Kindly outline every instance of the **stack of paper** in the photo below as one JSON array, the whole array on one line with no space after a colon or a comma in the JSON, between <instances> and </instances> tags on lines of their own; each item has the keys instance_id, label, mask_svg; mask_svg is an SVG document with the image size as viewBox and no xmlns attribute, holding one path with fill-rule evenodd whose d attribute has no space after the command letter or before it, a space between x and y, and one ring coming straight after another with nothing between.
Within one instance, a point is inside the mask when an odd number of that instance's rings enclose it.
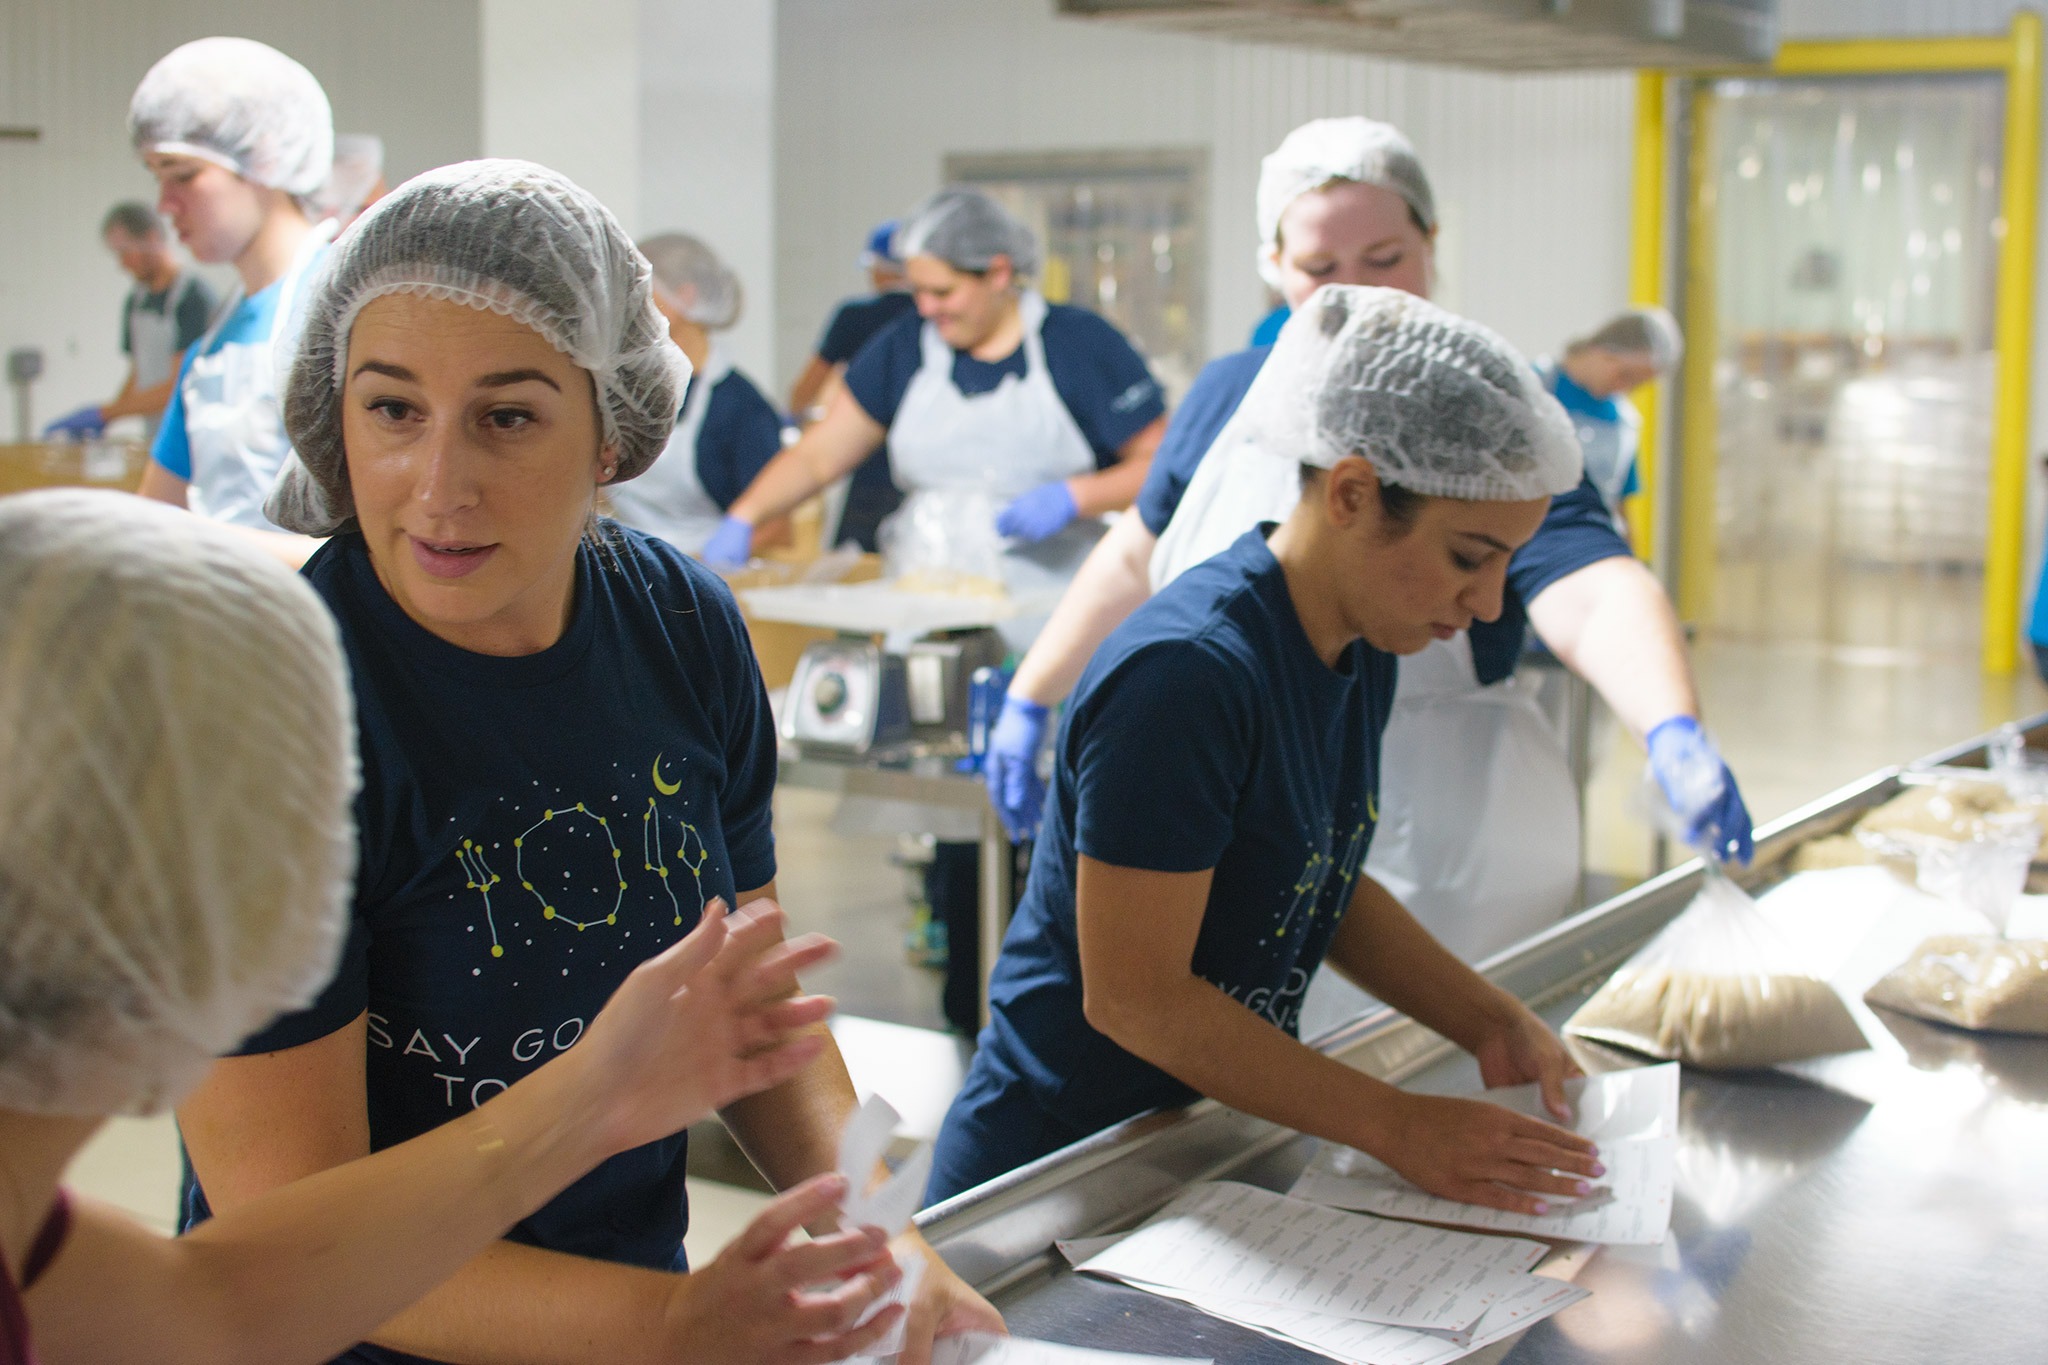
<instances>
[{"instance_id":1,"label":"stack of paper","mask_svg":"<svg viewBox=\"0 0 2048 1365\"><path fill-rule=\"evenodd\" d=\"M1677 1142L1679 1064L1667 1064L1603 1074L1566 1083L1576 1113L1572 1128L1597 1143L1606 1174L1591 1196L1575 1200L1546 1195L1554 1211L1538 1216L1511 1213L1428 1195L1369 1155L1326 1142L1289 1191L1295 1199L1384 1216L1585 1242L1653 1246L1664 1240L1672 1213ZM1487 1100L1552 1122L1534 1085L1486 1092Z\"/></svg>"},{"instance_id":2,"label":"stack of paper","mask_svg":"<svg viewBox=\"0 0 2048 1365\"><path fill-rule=\"evenodd\" d=\"M1141 1228L1084 1259L1078 1268L1192 1304L1211 1314L1355 1365L1442 1365L1587 1296L1582 1289L1529 1273L1548 1251L1539 1243L1390 1221L1319 1206L1242 1184L1222 1182L1192 1186Z\"/></svg>"}]
</instances>

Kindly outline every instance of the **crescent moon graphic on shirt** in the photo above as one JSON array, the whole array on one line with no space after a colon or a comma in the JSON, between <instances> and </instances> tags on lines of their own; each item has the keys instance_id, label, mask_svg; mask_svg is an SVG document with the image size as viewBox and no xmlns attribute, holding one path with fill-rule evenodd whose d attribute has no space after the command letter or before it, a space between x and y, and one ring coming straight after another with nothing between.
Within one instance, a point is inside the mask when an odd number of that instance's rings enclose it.
<instances>
[{"instance_id":1,"label":"crescent moon graphic on shirt","mask_svg":"<svg viewBox=\"0 0 2048 1365\"><path fill-rule=\"evenodd\" d=\"M654 787L661 795L668 796L676 795L680 790L680 782L670 783L663 782L660 772L661 757L658 753L653 765L652 776Z\"/></svg>"}]
</instances>

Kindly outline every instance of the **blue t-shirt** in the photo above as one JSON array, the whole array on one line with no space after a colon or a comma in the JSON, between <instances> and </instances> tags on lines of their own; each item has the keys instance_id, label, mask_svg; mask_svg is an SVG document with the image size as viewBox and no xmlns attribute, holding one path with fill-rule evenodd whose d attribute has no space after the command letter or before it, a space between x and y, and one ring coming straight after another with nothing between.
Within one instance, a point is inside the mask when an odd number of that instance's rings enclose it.
<instances>
[{"instance_id":1,"label":"blue t-shirt","mask_svg":"<svg viewBox=\"0 0 2048 1365\"><path fill-rule=\"evenodd\" d=\"M1560 364L1557 368L1549 389L1568 413L1610 426L1619 426L1623 419L1620 405L1615 397L1598 398L1573 381ZM1632 496L1641 491L1637 466L1631 461L1622 491L1622 497Z\"/></svg>"},{"instance_id":2,"label":"blue t-shirt","mask_svg":"<svg viewBox=\"0 0 2048 1365\"><path fill-rule=\"evenodd\" d=\"M1522 651L1527 625L1526 605L1559 579L1602 559L1633 554L1628 544L1619 535L1595 485L1583 479L1576 489L1552 499L1546 516L1534 537L1511 558L1501 614L1494 622L1474 622L1469 633L1478 680L1486 686L1510 676ZM1164 531L1203 457L1249 390L1271 348L1253 348L1211 361L1200 373L1169 424L1135 504L1142 519L1155 536Z\"/></svg>"},{"instance_id":3,"label":"blue t-shirt","mask_svg":"<svg viewBox=\"0 0 2048 1365\"><path fill-rule=\"evenodd\" d=\"M1094 452L1098 468L1109 468L1126 442L1165 412L1163 393L1141 357L1111 323L1086 309L1052 304L1041 331L1047 367L1055 389ZM883 427L891 426L910 383L922 364L920 317L904 317L882 330L859 352L845 374L846 387L862 408ZM986 363L965 352L955 351L951 379L964 395L991 393L1006 375L1025 376L1025 353L1021 345L1007 357Z\"/></svg>"},{"instance_id":4,"label":"blue t-shirt","mask_svg":"<svg viewBox=\"0 0 2048 1365\"><path fill-rule=\"evenodd\" d=\"M151 449L151 459L171 474L189 481L192 477L192 464L183 403L184 377L195 355L215 355L228 344L268 344L283 283L282 279L240 300L205 346L187 349Z\"/></svg>"},{"instance_id":5,"label":"blue t-shirt","mask_svg":"<svg viewBox=\"0 0 2048 1365\"><path fill-rule=\"evenodd\" d=\"M696 441L696 470L701 486L721 510L728 508L781 449L782 423L775 409L747 377L736 369L728 371L711 390Z\"/></svg>"},{"instance_id":6,"label":"blue t-shirt","mask_svg":"<svg viewBox=\"0 0 2048 1365\"><path fill-rule=\"evenodd\" d=\"M1088 1026L1084 1016L1075 904L1077 853L1118 866L1176 873L1215 869L1192 961L1193 971L1283 1030L1296 1032L1304 992L1347 908L1377 820L1378 761L1395 685L1395 659L1358 640L1332 669L1313 652L1262 527L1176 580L1114 631L1087 666L1059 731L1056 768L1025 893L991 980L991 1023L982 1045L1046 1110L1077 1131L1092 1131L1154 1106L1186 1103L1194 1091Z\"/></svg>"},{"instance_id":7,"label":"blue t-shirt","mask_svg":"<svg viewBox=\"0 0 2048 1365\"><path fill-rule=\"evenodd\" d=\"M1276 342L1283 327L1291 314L1291 309L1283 304L1272 309L1253 329L1248 344L1252 347L1269 347Z\"/></svg>"},{"instance_id":8,"label":"blue t-shirt","mask_svg":"<svg viewBox=\"0 0 2048 1365\"><path fill-rule=\"evenodd\" d=\"M355 807L360 852L350 940L338 975L310 1008L278 1020L242 1046L244 1054L288 1049L326 1036L368 1011L366 1070L371 1147L383 1150L471 1110L573 1044L631 969L685 935L710 899L760 887L776 875L770 807L777 767L772 719L747 632L730 593L714 575L662 541L604 522L605 546L579 549L575 606L565 635L545 652L516 658L473 654L438 638L406 616L379 585L360 534L339 535L315 554L304 571L334 613L352 674L363 782ZM574 1254L664 1270L683 1268L685 1133L612 1157L513 1228L512 1240ZM390 1362L409 1358L363 1345L350 1360ZM187 1217L205 1215L194 1189Z\"/></svg>"},{"instance_id":9,"label":"blue t-shirt","mask_svg":"<svg viewBox=\"0 0 2048 1365\"><path fill-rule=\"evenodd\" d=\"M873 336L893 322L916 313L915 298L908 290L898 290L844 300L836 309L817 344L816 355L834 365L849 363Z\"/></svg>"}]
</instances>

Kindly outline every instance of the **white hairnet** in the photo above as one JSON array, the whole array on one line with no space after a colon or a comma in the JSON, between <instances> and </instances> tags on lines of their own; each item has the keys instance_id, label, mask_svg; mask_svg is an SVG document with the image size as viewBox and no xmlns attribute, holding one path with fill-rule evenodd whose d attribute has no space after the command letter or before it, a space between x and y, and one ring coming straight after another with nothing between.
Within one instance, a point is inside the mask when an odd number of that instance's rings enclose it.
<instances>
[{"instance_id":1,"label":"white hairnet","mask_svg":"<svg viewBox=\"0 0 2048 1365\"><path fill-rule=\"evenodd\" d=\"M615 481L631 480L655 461L670 437L690 368L653 303L651 267L606 208L566 177L528 161L479 160L443 167L415 177L373 204L331 250L309 300L306 320L283 396L284 425L294 447L265 510L279 527L314 535L333 534L355 516L343 452L341 400L351 327L364 305L388 294L409 293L497 312L533 329L593 377L604 438L616 457Z\"/></svg>"},{"instance_id":2,"label":"white hairnet","mask_svg":"<svg viewBox=\"0 0 2048 1365\"><path fill-rule=\"evenodd\" d=\"M738 278L705 242L685 233L669 232L645 239L639 244L652 269L656 292L669 307L690 321L712 329L728 328L738 320L743 295Z\"/></svg>"},{"instance_id":3,"label":"white hairnet","mask_svg":"<svg viewBox=\"0 0 2048 1365\"><path fill-rule=\"evenodd\" d=\"M1642 306L1630 309L1610 319L1592 334L1572 343L1569 349L1596 348L1623 355L1639 355L1647 359L1661 375L1671 372L1683 355L1683 335L1674 317L1662 307Z\"/></svg>"},{"instance_id":4,"label":"white hairnet","mask_svg":"<svg viewBox=\"0 0 2048 1365\"><path fill-rule=\"evenodd\" d=\"M1260 242L1258 262L1262 277L1277 289L1280 280L1273 256L1279 246L1280 222L1287 208L1302 195L1338 180L1378 186L1398 194L1406 203L1426 234L1438 224L1432 190L1416 151L1402 132L1390 124L1358 116L1312 120L1292 130L1276 150L1263 159L1255 203Z\"/></svg>"},{"instance_id":5,"label":"white hairnet","mask_svg":"<svg viewBox=\"0 0 2048 1365\"><path fill-rule=\"evenodd\" d=\"M385 149L382 138L374 134L336 134L331 172L326 182L313 197L314 206L323 215L348 223L365 206L384 171Z\"/></svg>"},{"instance_id":6,"label":"white hairnet","mask_svg":"<svg viewBox=\"0 0 2048 1365\"><path fill-rule=\"evenodd\" d=\"M301 196L312 196L328 179L333 152L332 114L324 89L304 66L272 47L243 37L208 37L183 44L154 64L134 91L129 112L130 141L138 153L182 154L211 161L254 183Z\"/></svg>"},{"instance_id":7,"label":"white hairnet","mask_svg":"<svg viewBox=\"0 0 2048 1365\"><path fill-rule=\"evenodd\" d=\"M1560 404L1544 391L1532 366L1498 335L1399 289L1326 285L1292 314L1240 406L1198 466L1153 555L1149 571L1155 588L1223 549L1262 520L1284 519L1300 499L1300 466L1330 467L1349 455L1370 459L1382 481L1420 494L1472 500L1532 500L1569 491L1582 479L1582 449Z\"/></svg>"},{"instance_id":8,"label":"white hairnet","mask_svg":"<svg viewBox=\"0 0 2048 1365\"><path fill-rule=\"evenodd\" d=\"M355 844L349 809L356 781L350 692L335 630L321 600L299 576L211 521L122 493L58 489L0 502L0 1107L32 1113L86 1115L156 1111L178 1100L211 1063L283 1011L304 1006L329 979L344 932Z\"/></svg>"},{"instance_id":9,"label":"white hairnet","mask_svg":"<svg viewBox=\"0 0 2048 1365\"><path fill-rule=\"evenodd\" d=\"M1035 275L1039 262L1039 244L1033 231L985 193L971 188L955 187L939 191L922 202L905 221L896 240L896 258L905 261L920 255L933 256L958 270L977 272L987 270L998 256L1006 257L1017 275Z\"/></svg>"}]
</instances>

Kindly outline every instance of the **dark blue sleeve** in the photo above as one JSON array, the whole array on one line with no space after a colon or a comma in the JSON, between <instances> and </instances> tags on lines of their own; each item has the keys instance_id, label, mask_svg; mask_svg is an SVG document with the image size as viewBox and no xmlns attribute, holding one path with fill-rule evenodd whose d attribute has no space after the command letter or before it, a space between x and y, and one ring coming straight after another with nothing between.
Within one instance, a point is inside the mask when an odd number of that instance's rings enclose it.
<instances>
[{"instance_id":1,"label":"dark blue sleeve","mask_svg":"<svg viewBox=\"0 0 2048 1365\"><path fill-rule=\"evenodd\" d=\"M912 315L897 320L873 336L852 359L842 379L847 390L869 417L886 428L892 425L904 395L921 364L921 318Z\"/></svg>"},{"instance_id":2,"label":"dark blue sleeve","mask_svg":"<svg viewBox=\"0 0 2048 1365\"><path fill-rule=\"evenodd\" d=\"M176 349L183 351L190 347L203 336L211 320L215 305L213 294L202 279L191 278L178 301L175 314Z\"/></svg>"},{"instance_id":3,"label":"dark blue sleeve","mask_svg":"<svg viewBox=\"0 0 2048 1365\"><path fill-rule=\"evenodd\" d=\"M1551 505L1535 536L1512 556L1508 571L1508 582L1523 603L1529 603L1559 579L1600 560L1633 553L1615 528L1613 518L1591 480L1583 479L1575 490L1552 499Z\"/></svg>"},{"instance_id":4,"label":"dark blue sleeve","mask_svg":"<svg viewBox=\"0 0 2048 1365\"><path fill-rule=\"evenodd\" d=\"M1075 845L1080 854L1118 866L1177 873L1216 867L1232 838L1237 800L1251 762L1258 699L1250 695L1240 676L1212 652L1194 641L1168 638L1142 648L1094 684L1062 741L1074 798Z\"/></svg>"},{"instance_id":5,"label":"dark blue sleeve","mask_svg":"<svg viewBox=\"0 0 2048 1365\"><path fill-rule=\"evenodd\" d=\"M781 422L773 407L746 377L736 370L730 372L712 389L696 444L696 467L701 485L722 510L730 506L781 448Z\"/></svg>"},{"instance_id":6,"label":"dark blue sleeve","mask_svg":"<svg viewBox=\"0 0 2048 1365\"><path fill-rule=\"evenodd\" d=\"M851 360L871 331L864 316L866 300L850 298L839 305L827 325L816 348L816 355L831 364L842 364Z\"/></svg>"},{"instance_id":7,"label":"dark blue sleeve","mask_svg":"<svg viewBox=\"0 0 2048 1365\"><path fill-rule=\"evenodd\" d=\"M1204 455L1243 399L1271 347L1260 347L1217 359L1205 366L1174 413L1136 502L1136 508L1147 529L1157 536L1164 532Z\"/></svg>"},{"instance_id":8,"label":"dark blue sleeve","mask_svg":"<svg viewBox=\"0 0 2048 1365\"><path fill-rule=\"evenodd\" d=\"M727 752L726 776L720 799L726 845L732 864L735 892L748 892L770 883L776 876L772 802L777 776L777 737L765 686L747 628L729 588L715 574L688 559L682 567L691 575L704 616L704 625L712 666L727 698L725 737Z\"/></svg>"},{"instance_id":9,"label":"dark blue sleeve","mask_svg":"<svg viewBox=\"0 0 2048 1365\"><path fill-rule=\"evenodd\" d=\"M1085 309L1056 305L1050 308L1043 331L1047 363L1056 391L1096 455L1098 467L1109 468L1124 444L1165 412L1163 391L1129 341L1110 322Z\"/></svg>"}]
</instances>

